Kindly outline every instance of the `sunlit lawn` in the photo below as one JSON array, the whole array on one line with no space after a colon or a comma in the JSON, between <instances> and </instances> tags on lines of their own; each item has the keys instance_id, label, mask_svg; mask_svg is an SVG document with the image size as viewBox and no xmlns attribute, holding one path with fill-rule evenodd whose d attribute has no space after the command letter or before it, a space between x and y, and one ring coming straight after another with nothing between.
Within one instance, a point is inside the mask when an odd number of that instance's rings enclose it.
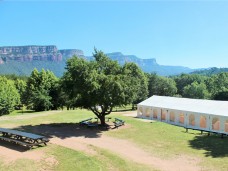
<instances>
[{"instance_id":1,"label":"sunlit lawn","mask_svg":"<svg viewBox=\"0 0 228 171\"><path fill-rule=\"evenodd\" d=\"M200 131L195 131L189 130L189 133L185 133L185 129L183 128L159 122L143 122L134 118L121 115L114 112L114 113L109 116L121 118L126 121L127 127L126 129L120 129L116 131L105 131L102 133L110 136L127 140L133 142L153 155L158 157L167 159L182 155L199 158L201 167L210 168L218 170L227 170L228 166L228 137L222 139L218 136L207 136L207 134L200 135ZM115 168L114 170L148 170L147 166L141 166L113 154L109 151L104 150L94 147L99 153L95 156L89 156L86 154L62 147L48 144L48 146L37 150L44 150L47 154L55 156L56 159L61 162L52 169L57 170L109 170ZM77 123L82 120L91 117L96 117L92 113L86 110L82 110L68 111L64 110L63 112L48 115L44 114L47 112L17 114L13 114L9 116L0 117L0 127L11 127L15 128L28 125L34 125L54 123ZM30 170L28 163L32 163L35 161L29 161L19 161L13 164L18 165L18 168L28 167L27 171ZM23 116L23 119L16 119L17 115ZM8 165L0 167L9 170ZM33 167L39 167L40 163L36 163ZM68 160L64 159L68 157Z\"/></svg>"}]
</instances>

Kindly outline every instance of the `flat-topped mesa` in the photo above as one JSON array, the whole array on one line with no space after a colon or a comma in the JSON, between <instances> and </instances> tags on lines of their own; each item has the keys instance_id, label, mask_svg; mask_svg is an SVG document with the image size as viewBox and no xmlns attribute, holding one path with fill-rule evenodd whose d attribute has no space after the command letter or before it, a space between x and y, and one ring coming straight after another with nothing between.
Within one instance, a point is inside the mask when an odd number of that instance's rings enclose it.
<instances>
[{"instance_id":1,"label":"flat-topped mesa","mask_svg":"<svg viewBox=\"0 0 228 171\"><path fill-rule=\"evenodd\" d=\"M141 67L147 65L151 67L152 66L156 66L158 65L155 58L145 59L138 58L137 56L133 55L124 55L120 52L115 52L111 53L108 53L105 55L109 56L112 60L116 60L122 65L126 63L127 62L132 62L137 64Z\"/></svg>"},{"instance_id":2,"label":"flat-topped mesa","mask_svg":"<svg viewBox=\"0 0 228 171\"><path fill-rule=\"evenodd\" d=\"M75 55L79 57L85 57L84 54L85 53L81 50L77 49L63 49L58 51L62 54L63 57L69 57L67 58L74 56Z\"/></svg>"},{"instance_id":3,"label":"flat-topped mesa","mask_svg":"<svg viewBox=\"0 0 228 171\"><path fill-rule=\"evenodd\" d=\"M0 59L1 57L0 63L5 62L9 60L22 61L20 62L27 61L35 61L33 60L40 61L61 61L62 59L62 55L58 50L56 46L52 45L46 46L42 46L31 45L27 46L8 46L0 47Z\"/></svg>"}]
</instances>

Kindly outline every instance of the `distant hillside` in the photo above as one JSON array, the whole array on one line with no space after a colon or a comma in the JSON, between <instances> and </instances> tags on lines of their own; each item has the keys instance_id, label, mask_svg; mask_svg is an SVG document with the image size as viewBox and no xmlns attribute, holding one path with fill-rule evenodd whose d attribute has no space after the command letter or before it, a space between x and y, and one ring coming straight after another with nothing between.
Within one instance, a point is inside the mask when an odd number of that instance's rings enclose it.
<instances>
[{"instance_id":1,"label":"distant hillside","mask_svg":"<svg viewBox=\"0 0 228 171\"><path fill-rule=\"evenodd\" d=\"M26 75L30 75L31 71L35 68L41 70L42 68L52 70L59 78L63 74L65 66L66 60L75 55L85 58L88 60L93 60L93 57L89 56L88 57L84 56L83 50L73 49L67 49L59 50L55 45L43 46L30 45L28 46L10 46L0 47L0 74L9 74ZM147 59L141 59L136 56L132 55L124 55L120 52L116 52L114 53L110 53L106 54L113 60L116 60L122 65L127 62L132 62L136 63L140 67L141 67L144 72L154 72L160 75L166 76L171 75L176 75L182 73L189 73L195 70L185 67L179 66L168 66L162 65L158 65L155 58Z\"/></svg>"},{"instance_id":2,"label":"distant hillside","mask_svg":"<svg viewBox=\"0 0 228 171\"><path fill-rule=\"evenodd\" d=\"M149 73L154 72L158 74L159 75L166 76L173 75L177 75L183 73L189 73L194 71L195 70L186 67L178 66L170 66L160 65L157 63L155 58L145 59L138 58L137 56L133 55L124 55L120 52L115 52L113 53L107 53L107 57L108 55L112 60L116 60L122 65L127 62L132 62L137 64L144 72L148 72ZM90 59L93 57L87 57Z\"/></svg>"},{"instance_id":3,"label":"distant hillside","mask_svg":"<svg viewBox=\"0 0 228 171\"><path fill-rule=\"evenodd\" d=\"M63 74L65 66L67 59L73 56L74 55L76 55L80 57L84 57L83 51L76 49L70 49L58 50L56 46L52 45L46 46L38 46L32 45L30 46L12 46L0 47L0 74L7 74L26 75L30 75L30 74L34 68L41 70L42 68L50 70L54 72L56 76L60 77Z\"/></svg>"},{"instance_id":4,"label":"distant hillside","mask_svg":"<svg viewBox=\"0 0 228 171\"><path fill-rule=\"evenodd\" d=\"M209 76L216 74L218 74L222 72L228 72L228 68L218 68L214 67L212 68L204 69L192 72L190 73L193 74L198 74L202 75Z\"/></svg>"}]
</instances>

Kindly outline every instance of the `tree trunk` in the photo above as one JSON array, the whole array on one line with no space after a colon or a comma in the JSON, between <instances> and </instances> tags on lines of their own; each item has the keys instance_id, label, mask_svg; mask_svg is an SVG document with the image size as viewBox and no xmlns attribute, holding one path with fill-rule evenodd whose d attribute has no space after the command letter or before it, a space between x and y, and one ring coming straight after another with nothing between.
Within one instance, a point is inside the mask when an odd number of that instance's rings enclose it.
<instances>
[{"instance_id":1,"label":"tree trunk","mask_svg":"<svg viewBox=\"0 0 228 171\"><path fill-rule=\"evenodd\" d=\"M105 126L106 125L105 120L105 115L103 114L99 116L100 121L102 126Z\"/></svg>"}]
</instances>

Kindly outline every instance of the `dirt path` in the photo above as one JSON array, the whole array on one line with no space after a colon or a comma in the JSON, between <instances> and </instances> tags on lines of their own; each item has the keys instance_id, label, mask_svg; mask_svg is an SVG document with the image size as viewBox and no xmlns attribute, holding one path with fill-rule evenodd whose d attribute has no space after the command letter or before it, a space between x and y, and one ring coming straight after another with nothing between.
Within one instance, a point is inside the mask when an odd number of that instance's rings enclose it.
<instances>
[{"instance_id":1,"label":"dirt path","mask_svg":"<svg viewBox=\"0 0 228 171\"><path fill-rule=\"evenodd\" d=\"M80 137L72 137L70 138L62 139L55 137L51 139L51 143L59 145L84 152L89 153L87 154L93 155L97 153L93 150L94 149L88 147L91 145L108 150L124 158L126 158L134 162L145 165L150 166L159 170L166 171L177 171L181 170L190 171L194 170L195 171L202 170L201 168L196 165L200 162L197 159L188 157L189 156L178 156L174 159L166 160L156 157L153 156L147 152L137 146L137 145L125 140L109 137L102 135L98 138L86 138L82 136Z\"/></svg>"}]
</instances>

